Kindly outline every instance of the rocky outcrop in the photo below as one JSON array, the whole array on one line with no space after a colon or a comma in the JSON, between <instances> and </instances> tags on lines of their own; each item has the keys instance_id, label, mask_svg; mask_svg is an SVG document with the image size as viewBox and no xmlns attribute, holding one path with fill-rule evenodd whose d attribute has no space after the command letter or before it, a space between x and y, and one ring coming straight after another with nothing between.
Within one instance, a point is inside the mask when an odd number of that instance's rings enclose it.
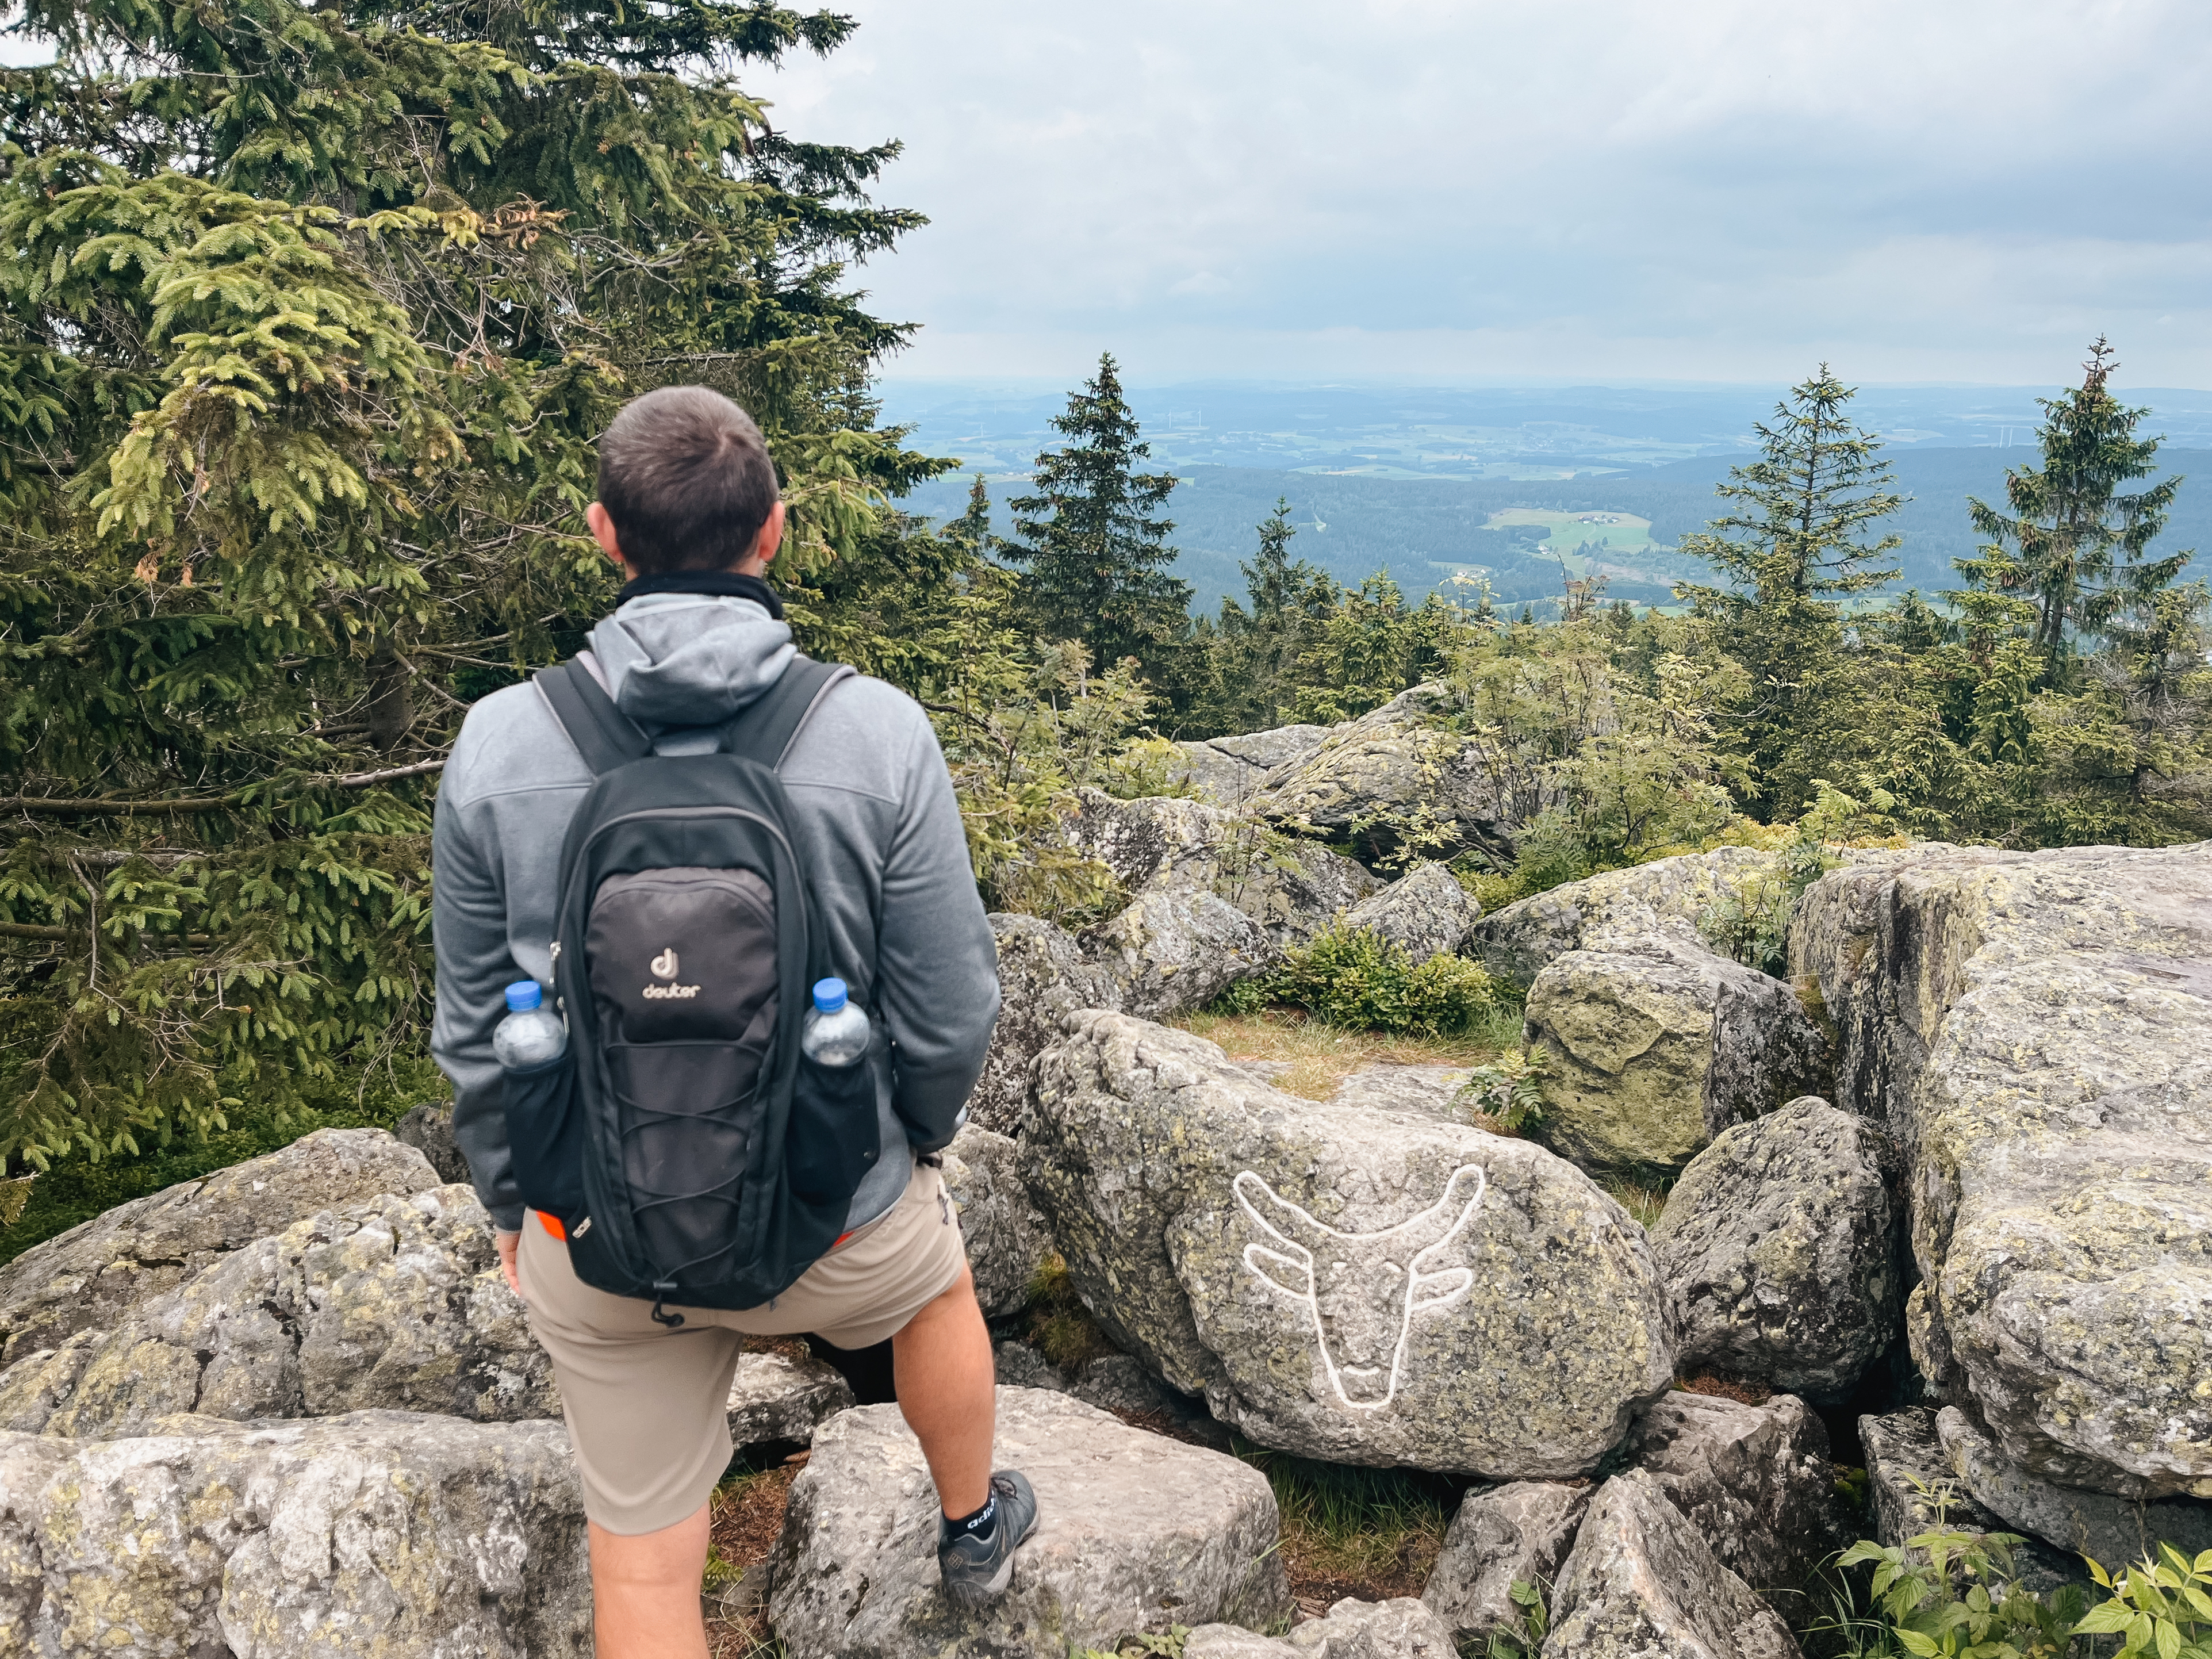
<instances>
[{"instance_id":1,"label":"rocky outcrop","mask_svg":"<svg viewBox=\"0 0 2212 1659\"><path fill-rule=\"evenodd\" d=\"M1125 1419L1163 1414L1182 1420L1192 1414L1192 1402L1173 1396L1132 1356L1115 1352L1101 1353L1086 1361L1072 1375L1058 1369L1038 1350L1020 1341L1003 1340L994 1345L995 1379L1002 1386L1046 1389L1064 1394Z\"/></svg>"},{"instance_id":2,"label":"rocky outcrop","mask_svg":"<svg viewBox=\"0 0 2212 1659\"><path fill-rule=\"evenodd\" d=\"M173 1288L223 1255L320 1210L387 1194L412 1194L440 1185L436 1173L419 1152L375 1129L320 1129L275 1152L122 1205L27 1250L0 1269L0 1364L10 1364L32 1351L58 1348L79 1331L111 1328L137 1304Z\"/></svg>"},{"instance_id":3,"label":"rocky outcrop","mask_svg":"<svg viewBox=\"0 0 2212 1659\"><path fill-rule=\"evenodd\" d=\"M1333 1106L1424 1115L1460 1123L1472 1122L1478 1113L1462 1097L1471 1074L1469 1067L1441 1065L1373 1062L1360 1067L1344 1079L1328 1101Z\"/></svg>"},{"instance_id":4,"label":"rocky outcrop","mask_svg":"<svg viewBox=\"0 0 2212 1659\"><path fill-rule=\"evenodd\" d=\"M528 1333L524 1309L497 1269L489 1220L469 1188L450 1187L328 1210L225 1255L175 1289L138 1305L101 1341L42 1426L46 1432L105 1440L145 1433L153 1420L182 1412L236 1420L328 1416L375 1407L431 1412L484 1422L544 1417L558 1413L550 1362ZM12 1370L0 1390L15 1394Z\"/></svg>"},{"instance_id":5,"label":"rocky outcrop","mask_svg":"<svg viewBox=\"0 0 2212 1659\"><path fill-rule=\"evenodd\" d=\"M1554 957L1535 976L1526 1002L1528 1040L1550 1057L1538 1130L1545 1143L1583 1166L1662 1174L1679 1170L1723 1129L1827 1085L1826 1041L1784 983L1668 933L1612 938L1606 950L1574 950Z\"/></svg>"},{"instance_id":6,"label":"rocky outcrop","mask_svg":"<svg viewBox=\"0 0 2212 1659\"><path fill-rule=\"evenodd\" d=\"M1346 910L1339 924L1345 932L1370 931L1404 950L1417 963L1437 954L1455 954L1466 941L1480 915L1480 908L1445 865L1433 861L1419 864L1394 883Z\"/></svg>"},{"instance_id":7,"label":"rocky outcrop","mask_svg":"<svg viewBox=\"0 0 2212 1659\"><path fill-rule=\"evenodd\" d=\"M1400 851L1412 826L1447 843L1440 851L1480 846L1499 852L1510 850L1510 836L1500 792L1476 754L1449 725L1458 711L1458 698L1450 687L1438 681L1414 688L1358 720L1334 727L1313 754L1271 775L1255 811L1333 840L1348 840L1367 861Z\"/></svg>"},{"instance_id":8,"label":"rocky outcrop","mask_svg":"<svg viewBox=\"0 0 2212 1659\"><path fill-rule=\"evenodd\" d=\"M1457 1659L1450 1632L1421 1601L1401 1597L1377 1603L1346 1598L1330 1606L1325 1616L1297 1625L1286 1638L1272 1638L1232 1626L1212 1624L1191 1631L1182 1648L1182 1659Z\"/></svg>"},{"instance_id":9,"label":"rocky outcrop","mask_svg":"<svg viewBox=\"0 0 2212 1659\"><path fill-rule=\"evenodd\" d=\"M1886 1135L1871 1121L1808 1096L1760 1119L1728 1129L1686 1167L1651 1234L1652 1247L1680 1316L1679 1359L1683 1367L1754 1379L1825 1402L1842 1400L1900 1333L1905 1277L1899 1160Z\"/></svg>"},{"instance_id":10,"label":"rocky outcrop","mask_svg":"<svg viewBox=\"0 0 2212 1659\"><path fill-rule=\"evenodd\" d=\"M1784 1394L1757 1407L1719 1397L1677 1391L1659 1401L1640 1419L1630 1443L1630 1455L1705 1540L1720 1563L1761 1594L1800 1591L1826 1556L1844 1547L1845 1518L1835 1494L1826 1429L1798 1398Z\"/></svg>"},{"instance_id":11,"label":"rocky outcrop","mask_svg":"<svg viewBox=\"0 0 2212 1659\"><path fill-rule=\"evenodd\" d=\"M921 1449L894 1406L860 1407L825 1423L791 1489L784 1529L770 1565L769 1620L789 1651L818 1657L966 1652L1060 1659L1072 1649L1112 1650L1121 1637L1216 1621L1264 1628L1290 1613L1273 1491L1258 1470L1233 1458L1126 1426L1110 1416L1053 1392L1000 1389L994 1462L1022 1470L1038 1493L1038 1527L1016 1556L1010 1586L1000 1601L973 1614L955 1610L942 1595L935 1556L938 1506Z\"/></svg>"},{"instance_id":12,"label":"rocky outcrop","mask_svg":"<svg viewBox=\"0 0 2212 1659\"><path fill-rule=\"evenodd\" d=\"M1924 1285L1908 1322L1935 1389L1972 1412L2008 1463L2043 1481L2124 1497L2212 1496L2212 844L2152 850L2083 848L2025 854L1964 849L1831 872L1806 894L1791 937L1794 965L1814 976L1842 1036L1838 1104L1886 1121L1906 1160L1913 1250Z\"/></svg>"},{"instance_id":13,"label":"rocky outcrop","mask_svg":"<svg viewBox=\"0 0 2212 1659\"><path fill-rule=\"evenodd\" d=\"M1078 848L1107 865L1133 898L1153 890L1205 890L1250 915L1278 946L1301 943L1375 891L1380 884L1363 866L1310 839L1279 833L1255 818L1185 799L1152 797L1125 801L1088 788L1079 793L1081 809L1070 830Z\"/></svg>"},{"instance_id":14,"label":"rocky outcrop","mask_svg":"<svg viewBox=\"0 0 2212 1659\"><path fill-rule=\"evenodd\" d=\"M1699 920L1724 896L1751 891L1773 877L1780 866L1778 854L1734 846L1710 853L1671 857L1570 883L1501 908L1478 921L1468 952L1503 981L1528 987L1548 963L1571 951L1617 951L1621 942L1656 933L1704 949Z\"/></svg>"},{"instance_id":15,"label":"rocky outcrop","mask_svg":"<svg viewBox=\"0 0 2212 1659\"><path fill-rule=\"evenodd\" d=\"M1184 1394L1204 1394L1214 1415L1261 1443L1334 1461L1468 1472L1502 1480L1585 1474L1626 1433L1632 1412L1665 1389L1674 1376L1670 1319L1642 1231L1582 1172L1532 1145L1424 1115L1328 1106L1285 1096L1227 1060L1212 1043L1122 1015L1074 1015L1067 1036L1043 1054L1024 1148L1027 1180L1059 1239L1078 1292L1115 1341Z\"/></svg>"},{"instance_id":16,"label":"rocky outcrop","mask_svg":"<svg viewBox=\"0 0 2212 1659\"><path fill-rule=\"evenodd\" d=\"M810 1443L817 1425L854 1404L854 1396L847 1379L826 1364L775 1352L748 1352L740 1354L725 1407L732 1443L739 1448L774 1442Z\"/></svg>"},{"instance_id":17,"label":"rocky outcrop","mask_svg":"<svg viewBox=\"0 0 2212 1659\"><path fill-rule=\"evenodd\" d=\"M1031 1067L1037 1054L1058 1037L1063 1018L1080 1007L1120 1008L1121 992L1108 972L1089 962L1078 941L1064 930L1038 917L996 912L988 918L996 945L1002 1004L984 1068L968 1104L969 1123L1002 1133L1016 1128L1026 1107Z\"/></svg>"},{"instance_id":18,"label":"rocky outcrop","mask_svg":"<svg viewBox=\"0 0 2212 1659\"><path fill-rule=\"evenodd\" d=\"M969 1102L970 1122L1004 1133L1016 1128L1024 1107L1034 1057L1055 1036L1064 1016L1079 1008L1102 1008L1162 1019L1202 1006L1231 985L1276 966L1282 945L1304 942L1379 884L1362 866L1312 842L1276 833L1258 822L1188 799L1156 797L1127 802L1087 789L1071 834L1078 847L1110 867L1131 897L1124 909L1079 939L1041 918L999 913L990 918L997 945L1002 1006L983 1072Z\"/></svg>"},{"instance_id":19,"label":"rocky outcrop","mask_svg":"<svg viewBox=\"0 0 2212 1659\"><path fill-rule=\"evenodd\" d=\"M979 1302L988 1317L1017 1313L1028 1303L1030 1285L1053 1248L1050 1234L1029 1194L1021 1174L1019 1148L1011 1138L970 1124L943 1152L943 1175L946 1189L959 1209L961 1227Z\"/></svg>"},{"instance_id":20,"label":"rocky outcrop","mask_svg":"<svg viewBox=\"0 0 2212 1659\"><path fill-rule=\"evenodd\" d=\"M1246 734L1181 743L1177 745L1187 757L1187 769L1176 781L1187 783L1210 804L1230 807L1245 806L1264 790L1270 775L1308 758L1328 738L1331 728L1313 725L1295 725Z\"/></svg>"},{"instance_id":21,"label":"rocky outcrop","mask_svg":"<svg viewBox=\"0 0 2212 1659\"><path fill-rule=\"evenodd\" d=\"M41 1432L56 1411L70 1401L83 1374L106 1340L107 1332L92 1329L76 1332L55 1349L33 1349L19 1356L0 1376L0 1430L27 1434Z\"/></svg>"},{"instance_id":22,"label":"rocky outcrop","mask_svg":"<svg viewBox=\"0 0 2212 1659\"><path fill-rule=\"evenodd\" d=\"M2079 1557L2019 1531L1973 1498L1950 1467L1938 1437L1936 1411L1920 1407L1884 1415L1860 1417L1858 1425L1868 1480L1873 1536L1887 1547L1906 1547L1912 1538L1938 1528L1978 1536L1996 1533L2022 1536L2027 1540L2011 1548L2015 1578L2027 1588L2043 1595L2069 1583L2087 1583L2087 1572Z\"/></svg>"},{"instance_id":23,"label":"rocky outcrop","mask_svg":"<svg viewBox=\"0 0 2212 1659\"><path fill-rule=\"evenodd\" d=\"M1607 1482L1592 1503L1553 1596L1550 1633L1541 1650L1542 1659L1798 1659L1801 1651L1781 1618L1716 1557L1698 1528L1668 1501L1654 1475L1633 1469Z\"/></svg>"},{"instance_id":24,"label":"rocky outcrop","mask_svg":"<svg viewBox=\"0 0 2212 1659\"><path fill-rule=\"evenodd\" d=\"M1281 955L1259 922L1206 888L1161 884L1141 890L1123 910L1083 939L1086 953L1114 982L1111 1006L1146 1018L1164 1018L1204 1005L1233 984L1274 968Z\"/></svg>"},{"instance_id":25,"label":"rocky outcrop","mask_svg":"<svg viewBox=\"0 0 2212 1659\"><path fill-rule=\"evenodd\" d=\"M189 1655L283 1659L306 1653L360 1659L404 1654L550 1659L592 1650L585 1517L565 1431L559 1423L473 1424L441 1416L369 1412L307 1422L246 1426L197 1416L161 1419L146 1437L91 1444L52 1437L0 1434L0 1652L161 1659Z\"/></svg>"},{"instance_id":26,"label":"rocky outcrop","mask_svg":"<svg viewBox=\"0 0 2212 1659\"><path fill-rule=\"evenodd\" d=\"M1517 1482L1472 1490L1462 1499L1421 1599L1455 1635L1480 1651L1492 1634L1507 1634L1520 1629L1522 1609L1510 1599L1515 1583L1548 1586L1556 1582L1592 1494L1591 1488L1553 1482Z\"/></svg>"},{"instance_id":27,"label":"rocky outcrop","mask_svg":"<svg viewBox=\"0 0 2212 1659\"><path fill-rule=\"evenodd\" d=\"M2172 1545L2190 1559L2212 1547L2212 1504L2185 1498L2139 1504L2106 1493L2061 1486L2038 1478L2008 1462L1960 1408L1947 1406L1936 1416L1937 1436L1949 1471L1978 1504L2010 1528L2075 1555L2086 1555L2114 1571L2148 1558L2156 1560L2160 1543Z\"/></svg>"}]
</instances>

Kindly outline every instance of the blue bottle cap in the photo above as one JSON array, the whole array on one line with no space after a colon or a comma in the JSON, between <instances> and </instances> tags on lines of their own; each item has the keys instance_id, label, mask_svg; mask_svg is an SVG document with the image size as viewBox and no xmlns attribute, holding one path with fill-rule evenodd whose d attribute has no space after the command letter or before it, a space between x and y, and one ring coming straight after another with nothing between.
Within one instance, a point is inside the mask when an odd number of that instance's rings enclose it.
<instances>
[{"instance_id":1,"label":"blue bottle cap","mask_svg":"<svg viewBox=\"0 0 2212 1659\"><path fill-rule=\"evenodd\" d=\"M505 988L505 1000L509 1011L518 1012L537 1009L542 1005L542 988L534 979L511 983Z\"/></svg>"},{"instance_id":2,"label":"blue bottle cap","mask_svg":"<svg viewBox=\"0 0 2212 1659\"><path fill-rule=\"evenodd\" d=\"M826 1014L839 1012L848 1005L848 988L845 981L836 977L827 977L816 982L812 988L813 1003L817 1010Z\"/></svg>"}]
</instances>

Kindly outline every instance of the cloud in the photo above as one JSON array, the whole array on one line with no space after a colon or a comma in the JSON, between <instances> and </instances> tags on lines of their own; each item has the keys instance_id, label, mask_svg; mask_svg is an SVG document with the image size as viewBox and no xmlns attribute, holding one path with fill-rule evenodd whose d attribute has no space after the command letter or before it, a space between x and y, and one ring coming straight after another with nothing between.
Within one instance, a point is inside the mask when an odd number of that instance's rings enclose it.
<instances>
[{"instance_id":1,"label":"cloud","mask_svg":"<svg viewBox=\"0 0 2212 1659\"><path fill-rule=\"evenodd\" d=\"M2112 332L2133 384L2212 384L2212 176L2195 163L2212 143L2212 106L2197 94L2206 24L2196 0L1872 0L1819 10L1751 0L1239 0L1047 9L1014 0L842 0L863 25L850 46L754 82L802 135L854 143L897 136L908 146L882 191L934 222L863 273L883 311L927 325L895 373L1071 374L1110 347L1136 375L1407 373L1785 378L1824 355L1861 378L2047 380L2064 375L2091 334Z\"/></svg>"}]
</instances>

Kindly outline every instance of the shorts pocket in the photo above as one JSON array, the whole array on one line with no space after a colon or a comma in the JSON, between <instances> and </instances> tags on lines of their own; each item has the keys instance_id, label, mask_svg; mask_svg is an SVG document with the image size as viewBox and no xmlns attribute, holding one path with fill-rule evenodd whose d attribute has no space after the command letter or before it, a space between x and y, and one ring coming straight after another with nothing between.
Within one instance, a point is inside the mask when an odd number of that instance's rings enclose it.
<instances>
[{"instance_id":1,"label":"shorts pocket","mask_svg":"<svg viewBox=\"0 0 2212 1659\"><path fill-rule=\"evenodd\" d=\"M786 1173L793 1195L814 1206L848 1200L878 1158L881 1151L877 1080L882 1041L879 1035L860 1061L842 1067L823 1066L802 1055L798 1067L786 1141Z\"/></svg>"},{"instance_id":2,"label":"shorts pocket","mask_svg":"<svg viewBox=\"0 0 2212 1659\"><path fill-rule=\"evenodd\" d=\"M587 1211L582 1187L583 1123L573 1057L566 1053L537 1067L502 1073L502 1097L514 1176L523 1204L557 1217L565 1225L581 1218Z\"/></svg>"}]
</instances>

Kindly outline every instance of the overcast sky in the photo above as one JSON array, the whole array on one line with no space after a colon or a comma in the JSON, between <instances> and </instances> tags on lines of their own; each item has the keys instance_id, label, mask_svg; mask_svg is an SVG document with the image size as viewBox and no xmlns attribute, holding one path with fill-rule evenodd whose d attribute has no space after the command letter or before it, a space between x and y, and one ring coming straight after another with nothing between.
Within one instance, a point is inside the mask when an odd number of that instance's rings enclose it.
<instances>
[{"instance_id":1,"label":"overcast sky","mask_svg":"<svg viewBox=\"0 0 2212 1659\"><path fill-rule=\"evenodd\" d=\"M836 0L862 27L842 51L750 80L782 127L813 139L907 143L881 193L934 221L862 273L881 313L927 325L894 376L1072 378L1110 348L1138 380L1383 376L1784 380L1825 358L1856 380L2050 383L2068 378L2092 335L2112 336L2128 385L2212 387L2212 7L2203 0L1855 0L1822 6L1755 0L1159 0L1047 6L1032 0Z\"/></svg>"}]
</instances>

